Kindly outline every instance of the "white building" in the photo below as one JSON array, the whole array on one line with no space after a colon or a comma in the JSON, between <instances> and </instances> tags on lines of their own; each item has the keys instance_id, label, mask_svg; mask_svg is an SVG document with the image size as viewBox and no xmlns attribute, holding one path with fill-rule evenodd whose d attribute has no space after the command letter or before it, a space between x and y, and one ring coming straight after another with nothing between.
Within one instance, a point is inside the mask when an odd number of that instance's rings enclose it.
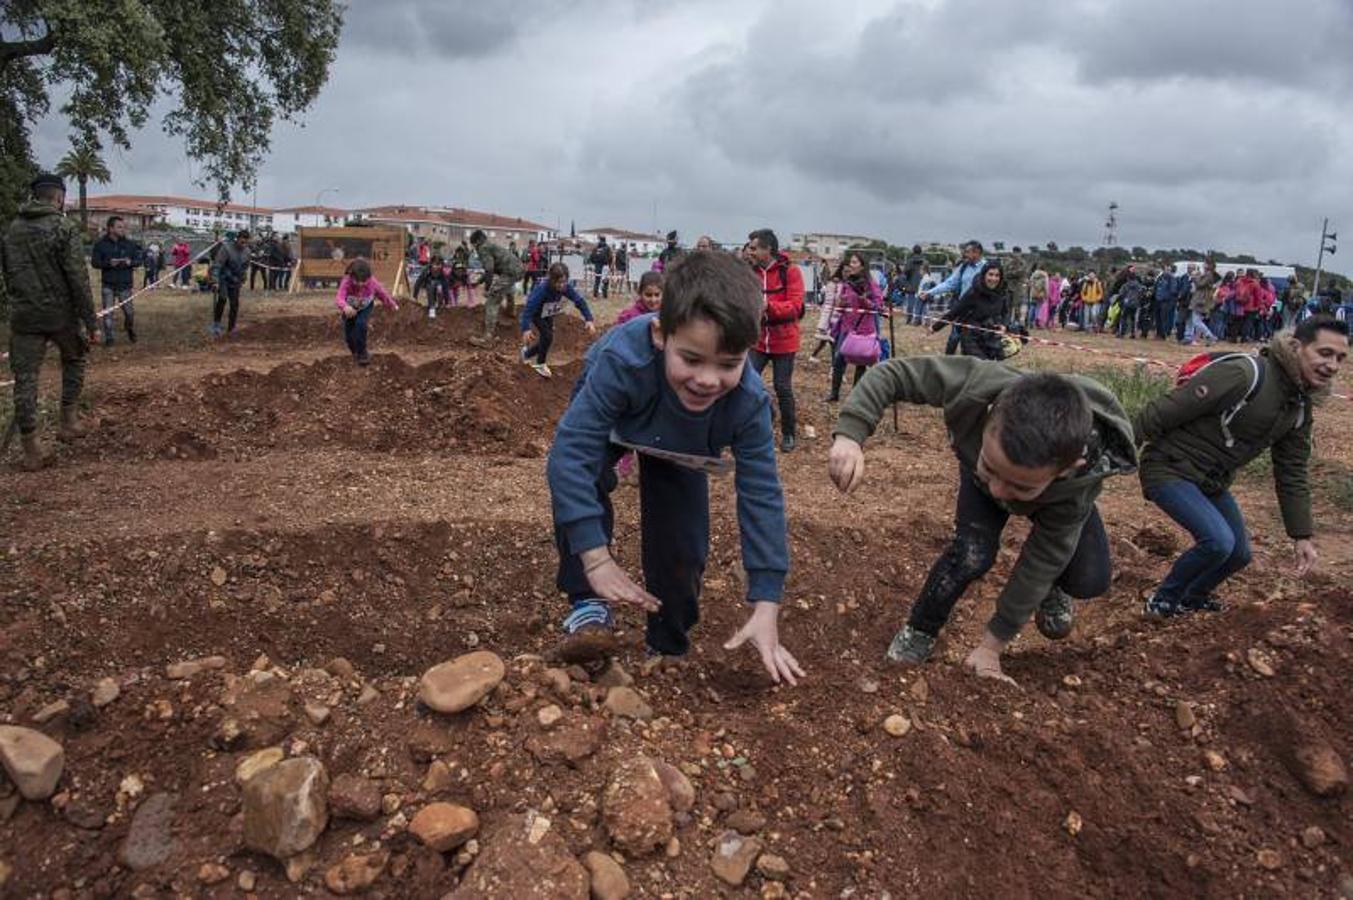
<instances>
[{"instance_id":1,"label":"white building","mask_svg":"<svg viewBox=\"0 0 1353 900\"><path fill-rule=\"evenodd\" d=\"M622 243L629 247L633 247L634 252L641 256L654 256L667 247L665 238L659 235L637 232L611 227L600 227L577 232L576 239L587 244L596 244L603 235L608 244L614 247Z\"/></svg>"},{"instance_id":2,"label":"white building","mask_svg":"<svg viewBox=\"0 0 1353 900\"><path fill-rule=\"evenodd\" d=\"M185 228L209 232L246 229L256 232L273 228L273 209L174 196L102 195L87 198L87 206L92 220L103 213L137 217L145 228L160 223L172 227Z\"/></svg>"},{"instance_id":3,"label":"white building","mask_svg":"<svg viewBox=\"0 0 1353 900\"><path fill-rule=\"evenodd\" d=\"M431 243L456 244L463 240L468 241L473 231L482 229L489 239L504 246L515 243L519 249L525 247L529 240L552 241L558 233L550 227L523 219L457 208L392 205L355 210L351 212L352 219L379 224L400 225L416 238L427 240Z\"/></svg>"},{"instance_id":4,"label":"white building","mask_svg":"<svg viewBox=\"0 0 1353 900\"><path fill-rule=\"evenodd\" d=\"M845 234L815 233L791 234L790 246L816 256L834 259L840 257L849 247L866 245L877 239L866 236Z\"/></svg>"},{"instance_id":5,"label":"white building","mask_svg":"<svg viewBox=\"0 0 1353 900\"><path fill-rule=\"evenodd\" d=\"M330 207L310 205L297 207L273 209L273 229L279 233L294 234L299 227L313 228L326 227L342 227L347 221L350 214L347 210Z\"/></svg>"}]
</instances>

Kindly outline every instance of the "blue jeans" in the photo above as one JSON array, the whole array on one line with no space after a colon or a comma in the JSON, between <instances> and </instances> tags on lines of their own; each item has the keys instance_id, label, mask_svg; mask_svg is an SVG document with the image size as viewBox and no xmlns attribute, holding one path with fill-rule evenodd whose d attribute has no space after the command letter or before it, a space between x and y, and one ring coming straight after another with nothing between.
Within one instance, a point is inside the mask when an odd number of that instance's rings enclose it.
<instances>
[{"instance_id":1,"label":"blue jeans","mask_svg":"<svg viewBox=\"0 0 1353 900\"><path fill-rule=\"evenodd\" d=\"M101 309L106 310L127 299L132 292L132 288L113 288L105 286L101 288ZM109 313L101 318L102 331L105 344L112 344L114 336L113 314ZM129 335L134 334L134 303L128 302L120 308L122 313L125 325Z\"/></svg>"},{"instance_id":2,"label":"blue jeans","mask_svg":"<svg viewBox=\"0 0 1353 900\"><path fill-rule=\"evenodd\" d=\"M914 301L910 311L910 324L917 325L926 325L925 319L928 314L929 305L930 301L928 299L922 300L918 294L913 296Z\"/></svg>"},{"instance_id":3,"label":"blue jeans","mask_svg":"<svg viewBox=\"0 0 1353 900\"><path fill-rule=\"evenodd\" d=\"M1242 513L1228 490L1214 496L1206 495L1196 484L1182 480L1171 480L1148 490L1145 496L1191 534L1197 543L1177 560L1155 593L1158 601L1187 606L1205 599L1225 580L1248 565L1251 560L1251 551Z\"/></svg>"},{"instance_id":4,"label":"blue jeans","mask_svg":"<svg viewBox=\"0 0 1353 900\"><path fill-rule=\"evenodd\" d=\"M351 318L344 318L344 336L348 347L355 357L359 358L367 356L368 321L375 304L372 303L359 310L356 315Z\"/></svg>"}]
</instances>

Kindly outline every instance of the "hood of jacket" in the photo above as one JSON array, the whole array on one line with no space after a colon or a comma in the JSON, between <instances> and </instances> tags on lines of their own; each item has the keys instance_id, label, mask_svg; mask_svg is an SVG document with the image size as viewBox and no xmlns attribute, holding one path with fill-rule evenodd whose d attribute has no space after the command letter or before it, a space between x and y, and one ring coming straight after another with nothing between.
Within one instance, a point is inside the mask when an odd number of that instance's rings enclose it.
<instances>
[{"instance_id":1,"label":"hood of jacket","mask_svg":"<svg viewBox=\"0 0 1353 900\"><path fill-rule=\"evenodd\" d=\"M1333 385L1328 385L1320 388L1312 389L1306 386L1301 374L1300 364L1297 355L1299 344L1291 329L1285 329L1274 336L1266 348L1260 352L1278 365L1281 372L1299 392L1304 393L1313 405L1323 404L1332 395Z\"/></svg>"}]
</instances>

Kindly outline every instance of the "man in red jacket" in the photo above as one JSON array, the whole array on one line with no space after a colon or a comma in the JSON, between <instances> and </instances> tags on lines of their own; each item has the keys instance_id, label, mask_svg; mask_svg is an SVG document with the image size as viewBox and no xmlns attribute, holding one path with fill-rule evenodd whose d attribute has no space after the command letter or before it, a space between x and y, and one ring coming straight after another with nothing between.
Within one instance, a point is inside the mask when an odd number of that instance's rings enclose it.
<instances>
[{"instance_id":1,"label":"man in red jacket","mask_svg":"<svg viewBox=\"0 0 1353 900\"><path fill-rule=\"evenodd\" d=\"M780 252L777 236L771 229L760 229L749 234L748 250L755 269L761 277L765 302L760 336L756 345L749 353L749 361L759 375L769 362L772 367L772 380L780 411L781 452L791 452L795 446L796 419L792 380L794 361L800 345L800 320L804 313L804 285L800 269Z\"/></svg>"}]
</instances>

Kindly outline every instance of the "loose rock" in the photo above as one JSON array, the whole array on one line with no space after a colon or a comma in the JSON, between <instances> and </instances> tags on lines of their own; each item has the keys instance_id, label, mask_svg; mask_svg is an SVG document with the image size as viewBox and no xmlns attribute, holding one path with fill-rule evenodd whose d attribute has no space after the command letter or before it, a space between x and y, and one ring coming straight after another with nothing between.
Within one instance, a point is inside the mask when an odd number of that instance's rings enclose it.
<instances>
[{"instance_id":1,"label":"loose rock","mask_svg":"<svg viewBox=\"0 0 1353 900\"><path fill-rule=\"evenodd\" d=\"M1269 678L1274 677L1276 673L1274 668L1267 656L1258 648L1251 648L1247 651L1246 658L1249 665L1255 672L1264 677Z\"/></svg>"},{"instance_id":2,"label":"loose rock","mask_svg":"<svg viewBox=\"0 0 1353 900\"><path fill-rule=\"evenodd\" d=\"M506 669L502 659L490 651L477 651L437 665L425 672L420 683L420 700L430 708L441 713L456 713L475 705L492 691L505 677Z\"/></svg>"},{"instance_id":3,"label":"loose rock","mask_svg":"<svg viewBox=\"0 0 1353 900\"><path fill-rule=\"evenodd\" d=\"M328 803L329 780L323 765L314 757L299 757L284 761L255 775L244 787L244 842L247 847L284 861L306 850L314 844L328 823Z\"/></svg>"},{"instance_id":4,"label":"loose rock","mask_svg":"<svg viewBox=\"0 0 1353 900\"><path fill-rule=\"evenodd\" d=\"M1348 772L1343 760L1331 745L1320 739L1298 745L1293 751L1290 766L1294 774L1310 792L1320 797L1334 797L1343 793L1348 784Z\"/></svg>"},{"instance_id":5,"label":"loose rock","mask_svg":"<svg viewBox=\"0 0 1353 900\"><path fill-rule=\"evenodd\" d=\"M327 722L331 715L331 709L326 705L314 702L308 702L304 704L304 711L307 718L314 725L319 726Z\"/></svg>"},{"instance_id":6,"label":"loose rock","mask_svg":"<svg viewBox=\"0 0 1353 900\"><path fill-rule=\"evenodd\" d=\"M912 722L906 717L899 714L892 714L885 718L883 722L883 728L885 732L894 737L901 737L907 734L912 728Z\"/></svg>"},{"instance_id":7,"label":"loose rock","mask_svg":"<svg viewBox=\"0 0 1353 900\"><path fill-rule=\"evenodd\" d=\"M465 875L459 887L449 895L448 900L479 900L486 897L503 897L515 900L589 900L589 872L574 857L560 836L549 829L531 841L538 815L510 816L483 843L484 848Z\"/></svg>"},{"instance_id":8,"label":"loose rock","mask_svg":"<svg viewBox=\"0 0 1353 900\"><path fill-rule=\"evenodd\" d=\"M236 783L243 786L256 775L282 762L285 756L283 749L275 746L260 750L244 758L236 767L234 775Z\"/></svg>"},{"instance_id":9,"label":"loose rock","mask_svg":"<svg viewBox=\"0 0 1353 900\"><path fill-rule=\"evenodd\" d=\"M174 794L156 793L140 804L132 818L128 832L118 851L118 860L125 867L135 872L158 865L168 859L177 847L172 835L174 809L177 798Z\"/></svg>"},{"instance_id":10,"label":"loose rock","mask_svg":"<svg viewBox=\"0 0 1353 900\"><path fill-rule=\"evenodd\" d=\"M729 814L725 820L725 826L746 835L755 835L765 828L767 820L763 814L754 810L746 809L740 809Z\"/></svg>"},{"instance_id":11,"label":"loose rock","mask_svg":"<svg viewBox=\"0 0 1353 900\"><path fill-rule=\"evenodd\" d=\"M330 812L336 817L365 821L375 820L380 814L383 800L378 784L368 779L351 773L345 773L335 777L329 789L328 800Z\"/></svg>"},{"instance_id":12,"label":"loose rock","mask_svg":"<svg viewBox=\"0 0 1353 900\"><path fill-rule=\"evenodd\" d=\"M761 855L757 860L756 869L762 877L772 881L784 881L788 879L791 871L788 863L783 857L769 853Z\"/></svg>"},{"instance_id":13,"label":"loose rock","mask_svg":"<svg viewBox=\"0 0 1353 900\"><path fill-rule=\"evenodd\" d=\"M558 705L550 704L537 711L537 719L540 725L544 728L550 728L557 724L564 715L562 710Z\"/></svg>"},{"instance_id":14,"label":"loose rock","mask_svg":"<svg viewBox=\"0 0 1353 900\"><path fill-rule=\"evenodd\" d=\"M98 682L91 692L91 704L97 708L105 707L117 699L120 694L120 687L115 679L106 676Z\"/></svg>"},{"instance_id":15,"label":"loose rock","mask_svg":"<svg viewBox=\"0 0 1353 900\"><path fill-rule=\"evenodd\" d=\"M1314 849L1322 845L1326 842L1327 836L1325 831L1320 826L1312 825L1302 830L1301 838L1302 844L1308 849Z\"/></svg>"},{"instance_id":16,"label":"loose rock","mask_svg":"<svg viewBox=\"0 0 1353 900\"><path fill-rule=\"evenodd\" d=\"M200 882L207 885L214 885L224 881L230 877L230 870L223 865L217 863L209 862L201 865L196 876Z\"/></svg>"},{"instance_id":17,"label":"loose rock","mask_svg":"<svg viewBox=\"0 0 1353 900\"><path fill-rule=\"evenodd\" d=\"M592 877L590 888L592 900L622 900L630 894L630 885L623 868L609 855L596 851L590 851L583 857L583 863Z\"/></svg>"},{"instance_id":18,"label":"loose rock","mask_svg":"<svg viewBox=\"0 0 1353 900\"><path fill-rule=\"evenodd\" d=\"M1225 769L1228 764L1226 758L1220 753L1214 750L1208 749L1203 751L1203 759L1208 768L1215 772L1219 772Z\"/></svg>"},{"instance_id":19,"label":"loose rock","mask_svg":"<svg viewBox=\"0 0 1353 900\"><path fill-rule=\"evenodd\" d=\"M715 875L724 882L735 887L742 884L761 852L763 845L759 839L745 837L733 831L728 831L722 835L711 861L711 867Z\"/></svg>"},{"instance_id":20,"label":"loose rock","mask_svg":"<svg viewBox=\"0 0 1353 900\"><path fill-rule=\"evenodd\" d=\"M651 853L664 846L673 834L673 812L668 792L657 771L653 760L646 757L637 757L625 761L616 769L603 794L603 820L614 844L628 854L638 856Z\"/></svg>"},{"instance_id":21,"label":"loose rock","mask_svg":"<svg viewBox=\"0 0 1353 900\"><path fill-rule=\"evenodd\" d=\"M227 660L222 656L213 656L198 659L183 661L167 665L165 671L168 678L178 680L187 679L203 671L223 669L227 664Z\"/></svg>"},{"instance_id":22,"label":"loose rock","mask_svg":"<svg viewBox=\"0 0 1353 900\"><path fill-rule=\"evenodd\" d=\"M20 726L0 725L0 763L23 797L29 800L44 800L52 795L64 769L65 753L61 745L41 732Z\"/></svg>"},{"instance_id":23,"label":"loose rock","mask_svg":"<svg viewBox=\"0 0 1353 900\"><path fill-rule=\"evenodd\" d=\"M1277 850L1266 848L1258 851L1256 855L1256 859L1260 866L1271 871L1276 870L1282 867L1284 863L1283 857Z\"/></svg>"},{"instance_id":24,"label":"loose rock","mask_svg":"<svg viewBox=\"0 0 1353 900\"><path fill-rule=\"evenodd\" d=\"M624 686L618 686L608 689L604 705L607 710L614 715L627 718L646 721L652 718L653 712L651 708L637 691L630 687Z\"/></svg>"},{"instance_id":25,"label":"loose rock","mask_svg":"<svg viewBox=\"0 0 1353 900\"><path fill-rule=\"evenodd\" d=\"M1192 704L1184 700L1180 700L1176 702L1175 711L1175 718L1177 726L1182 730L1191 730L1197 723L1196 716Z\"/></svg>"},{"instance_id":26,"label":"loose rock","mask_svg":"<svg viewBox=\"0 0 1353 900\"><path fill-rule=\"evenodd\" d=\"M595 679L595 684L606 688L619 687L627 687L633 685L634 679L619 663L613 660L605 671Z\"/></svg>"},{"instance_id":27,"label":"loose rock","mask_svg":"<svg viewBox=\"0 0 1353 900\"><path fill-rule=\"evenodd\" d=\"M366 890L379 878L389 861L390 854L383 850L375 853L350 855L326 871L324 878L326 887L334 894L343 895L359 893Z\"/></svg>"},{"instance_id":28,"label":"loose rock","mask_svg":"<svg viewBox=\"0 0 1353 900\"><path fill-rule=\"evenodd\" d=\"M46 705L33 714L32 721L38 724L45 724L58 717L67 714L70 710L69 704L65 699L60 699Z\"/></svg>"},{"instance_id":29,"label":"loose rock","mask_svg":"<svg viewBox=\"0 0 1353 900\"><path fill-rule=\"evenodd\" d=\"M409 831L425 845L438 852L446 852L460 846L477 833L479 828L479 820L477 814L469 808L452 803L436 802L426 806L415 815L409 825Z\"/></svg>"},{"instance_id":30,"label":"loose rock","mask_svg":"<svg viewBox=\"0 0 1353 900\"><path fill-rule=\"evenodd\" d=\"M688 812L694 807L696 797L695 790L688 777L677 768L663 761L655 761L655 769L668 793L669 802L674 812Z\"/></svg>"},{"instance_id":31,"label":"loose rock","mask_svg":"<svg viewBox=\"0 0 1353 900\"><path fill-rule=\"evenodd\" d=\"M434 794L443 792L449 789L453 783L452 773L446 763L440 760L434 760L429 766L426 774L422 782L423 791Z\"/></svg>"}]
</instances>

